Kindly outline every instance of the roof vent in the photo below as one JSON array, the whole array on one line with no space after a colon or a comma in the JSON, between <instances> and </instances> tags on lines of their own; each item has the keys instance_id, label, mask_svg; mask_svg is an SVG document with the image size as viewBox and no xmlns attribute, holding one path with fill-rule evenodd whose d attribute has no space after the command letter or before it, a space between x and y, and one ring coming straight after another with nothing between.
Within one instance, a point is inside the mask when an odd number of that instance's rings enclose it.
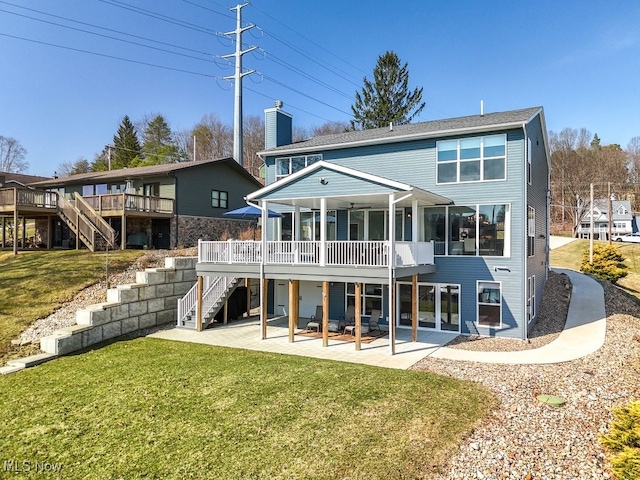
<instances>
[{"instance_id":1,"label":"roof vent","mask_svg":"<svg viewBox=\"0 0 640 480\"><path fill-rule=\"evenodd\" d=\"M393 131L393 122L390 122L389 125L389 131Z\"/></svg>"},{"instance_id":2,"label":"roof vent","mask_svg":"<svg viewBox=\"0 0 640 480\"><path fill-rule=\"evenodd\" d=\"M277 108L279 109L283 107L283 102L281 100L277 100L273 103L275 104L275 108Z\"/></svg>"}]
</instances>

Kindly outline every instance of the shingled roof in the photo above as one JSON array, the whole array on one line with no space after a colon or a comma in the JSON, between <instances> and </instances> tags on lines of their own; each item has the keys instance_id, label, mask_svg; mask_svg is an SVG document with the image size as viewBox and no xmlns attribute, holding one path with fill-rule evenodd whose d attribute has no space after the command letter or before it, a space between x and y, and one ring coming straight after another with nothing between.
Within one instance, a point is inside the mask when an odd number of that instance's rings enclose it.
<instances>
[{"instance_id":1,"label":"shingled roof","mask_svg":"<svg viewBox=\"0 0 640 480\"><path fill-rule=\"evenodd\" d=\"M527 123L536 115L543 111L542 107L532 107L524 109L437 120L411 124L395 125L391 128L387 127L382 128L343 132L343 133L321 136L311 139L258 152L260 156L286 152L309 151L316 149L328 149L375 144L391 143L403 141L455 134L472 133L478 131L488 131L519 127Z\"/></svg>"},{"instance_id":2,"label":"shingled roof","mask_svg":"<svg viewBox=\"0 0 640 480\"><path fill-rule=\"evenodd\" d=\"M31 186L42 188L81 183L86 181L91 182L106 182L161 175L169 175L173 172L190 168L198 167L202 165L219 163L227 165L256 182L256 185L261 186L259 182L233 159L234 158L226 158L189 162L173 163L121 169L106 171L85 173L30 183Z\"/></svg>"}]
</instances>

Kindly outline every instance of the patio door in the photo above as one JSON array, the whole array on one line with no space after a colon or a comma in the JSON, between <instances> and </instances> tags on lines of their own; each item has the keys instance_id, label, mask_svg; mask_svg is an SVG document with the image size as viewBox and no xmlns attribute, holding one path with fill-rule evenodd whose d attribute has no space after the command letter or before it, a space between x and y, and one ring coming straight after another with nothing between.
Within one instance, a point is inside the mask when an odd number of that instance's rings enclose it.
<instances>
[{"instance_id":1,"label":"patio door","mask_svg":"<svg viewBox=\"0 0 640 480\"><path fill-rule=\"evenodd\" d=\"M418 312L418 329L458 332L460 327L459 322L459 285L419 283L417 292ZM397 324L400 327L412 328L412 284L399 282L397 288L398 309Z\"/></svg>"}]
</instances>

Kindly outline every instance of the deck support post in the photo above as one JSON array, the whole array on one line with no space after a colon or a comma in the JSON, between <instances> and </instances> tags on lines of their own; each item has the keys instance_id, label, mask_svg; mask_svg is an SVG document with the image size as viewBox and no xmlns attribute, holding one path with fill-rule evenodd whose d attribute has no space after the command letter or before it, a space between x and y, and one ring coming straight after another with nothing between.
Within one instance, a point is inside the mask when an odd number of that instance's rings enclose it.
<instances>
[{"instance_id":1,"label":"deck support post","mask_svg":"<svg viewBox=\"0 0 640 480\"><path fill-rule=\"evenodd\" d=\"M26 217L23 216L22 219L22 233L21 248L25 249L26 247Z\"/></svg>"},{"instance_id":2,"label":"deck support post","mask_svg":"<svg viewBox=\"0 0 640 480\"><path fill-rule=\"evenodd\" d=\"M245 278L245 286L247 290L247 300L246 307L247 317L250 317L251 303L251 280L249 277Z\"/></svg>"},{"instance_id":3,"label":"deck support post","mask_svg":"<svg viewBox=\"0 0 640 480\"><path fill-rule=\"evenodd\" d=\"M3 249L5 247L6 235L6 229L5 231L6 223L6 217L3 216L2 219L2 241L1 245Z\"/></svg>"},{"instance_id":4,"label":"deck support post","mask_svg":"<svg viewBox=\"0 0 640 480\"><path fill-rule=\"evenodd\" d=\"M322 346L327 348L328 344L328 333L329 311L329 281L323 281L322 292L322 304L323 308L322 329Z\"/></svg>"},{"instance_id":5,"label":"deck support post","mask_svg":"<svg viewBox=\"0 0 640 480\"><path fill-rule=\"evenodd\" d=\"M14 188L14 212L13 235L13 255L17 255L18 251L17 246L17 235L18 213L18 207L17 188Z\"/></svg>"},{"instance_id":6,"label":"deck support post","mask_svg":"<svg viewBox=\"0 0 640 480\"><path fill-rule=\"evenodd\" d=\"M125 250L126 249L127 235L126 236L127 229L126 220L126 216L123 212L121 224L121 250Z\"/></svg>"},{"instance_id":7,"label":"deck support post","mask_svg":"<svg viewBox=\"0 0 640 480\"><path fill-rule=\"evenodd\" d=\"M227 325L228 321L228 299L226 299L223 306L223 325Z\"/></svg>"},{"instance_id":8,"label":"deck support post","mask_svg":"<svg viewBox=\"0 0 640 480\"><path fill-rule=\"evenodd\" d=\"M417 285L418 275L412 275L412 298L411 302L412 308L412 342L417 342L417 335L418 313L418 287Z\"/></svg>"},{"instance_id":9,"label":"deck support post","mask_svg":"<svg viewBox=\"0 0 640 480\"><path fill-rule=\"evenodd\" d=\"M298 324L299 320L299 280L291 280L290 278L289 283L289 342L294 342L294 337L295 329Z\"/></svg>"},{"instance_id":10,"label":"deck support post","mask_svg":"<svg viewBox=\"0 0 640 480\"><path fill-rule=\"evenodd\" d=\"M203 297L203 277L198 275L197 280L197 293L196 316L196 331L202 331L202 327Z\"/></svg>"},{"instance_id":11,"label":"deck support post","mask_svg":"<svg viewBox=\"0 0 640 480\"><path fill-rule=\"evenodd\" d=\"M356 281L355 286L355 347L356 351L361 350L361 313L362 315L361 306L361 283Z\"/></svg>"}]
</instances>

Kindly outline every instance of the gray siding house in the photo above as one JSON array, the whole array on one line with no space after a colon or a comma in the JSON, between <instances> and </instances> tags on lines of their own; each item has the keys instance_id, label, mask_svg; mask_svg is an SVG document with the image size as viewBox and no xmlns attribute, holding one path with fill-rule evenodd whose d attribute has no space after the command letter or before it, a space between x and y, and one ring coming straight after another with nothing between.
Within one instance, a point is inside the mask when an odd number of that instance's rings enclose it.
<instances>
[{"instance_id":1,"label":"gray siding house","mask_svg":"<svg viewBox=\"0 0 640 480\"><path fill-rule=\"evenodd\" d=\"M240 229L249 228L247 221L235 221L224 217L224 213L245 205L244 196L263 185L231 158L218 159L157 165L81 174L32 182L29 184L31 196L40 192L48 196L46 204L39 205L37 201L22 213L25 205L17 205L18 213L35 218L39 237L50 247L67 247L79 244L77 238L91 248L100 246L92 236L115 239L113 247L168 248L195 246L199 238L218 241L224 233L233 235ZM8 203L6 207L10 209L14 206Z\"/></svg>"},{"instance_id":2,"label":"gray siding house","mask_svg":"<svg viewBox=\"0 0 640 480\"><path fill-rule=\"evenodd\" d=\"M397 329L411 329L414 341L419 330L526 339L535 323L548 266L550 160L543 109L537 107L323 136L291 144L291 116L277 107L266 111L266 149L259 153L266 166L266 186L248 195L246 202L263 210L263 238L255 242L201 242L197 275L204 277L222 275L260 280L263 310L260 317L264 335L267 315L289 315L295 324L299 317L311 317L322 304L324 327L356 308L356 333L372 314L380 312L380 327L388 329L392 354ZM267 218L267 210L279 211L281 218Z\"/></svg>"}]
</instances>

